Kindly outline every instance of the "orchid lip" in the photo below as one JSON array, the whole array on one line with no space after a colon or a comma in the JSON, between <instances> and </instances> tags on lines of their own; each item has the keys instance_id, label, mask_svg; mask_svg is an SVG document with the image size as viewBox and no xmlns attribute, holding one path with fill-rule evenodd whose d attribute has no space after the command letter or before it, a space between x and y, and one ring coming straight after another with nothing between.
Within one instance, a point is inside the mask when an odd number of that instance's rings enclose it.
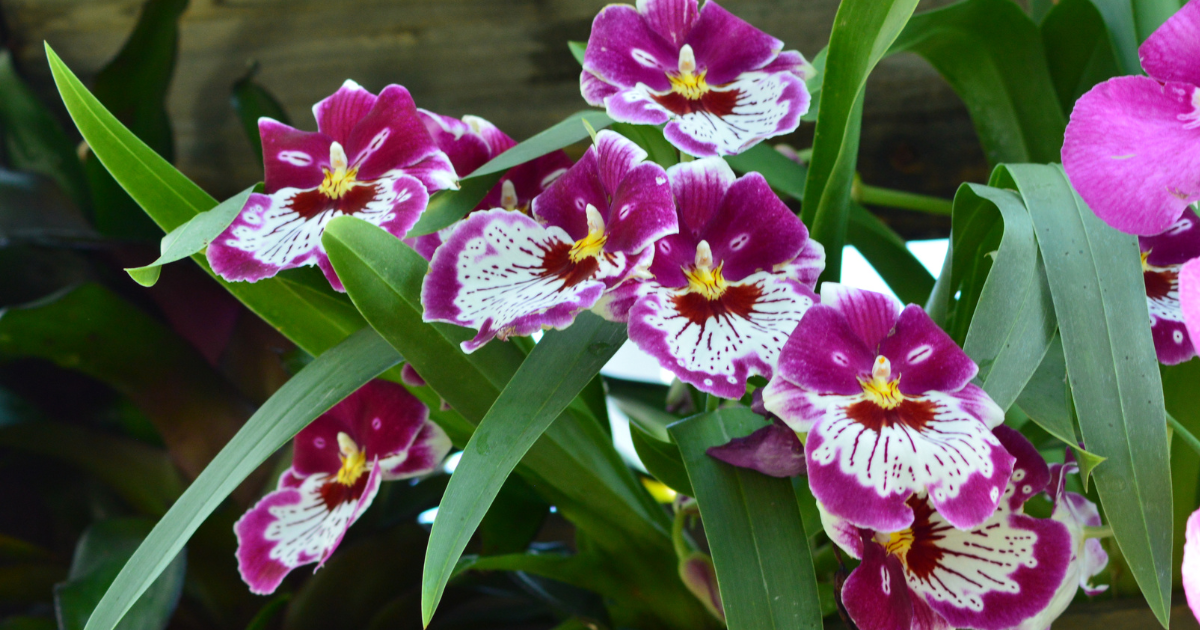
<instances>
[{"instance_id":1,"label":"orchid lip","mask_svg":"<svg viewBox=\"0 0 1200 630\"><path fill-rule=\"evenodd\" d=\"M607 240L604 221L596 207L590 204L586 208L588 232L585 237L574 243L569 254L571 262L578 263L590 257L597 257L602 254Z\"/></svg>"},{"instance_id":2,"label":"orchid lip","mask_svg":"<svg viewBox=\"0 0 1200 630\"><path fill-rule=\"evenodd\" d=\"M859 382L862 387L864 396L869 400L885 410L890 410L896 408L904 401L905 397L899 390L899 384L900 378L891 379L891 370L890 361L880 354L876 359L872 369L872 375L870 379L858 378Z\"/></svg>"},{"instance_id":3,"label":"orchid lip","mask_svg":"<svg viewBox=\"0 0 1200 630\"><path fill-rule=\"evenodd\" d=\"M729 285L724 279L722 271L724 263L715 266L710 245L703 239L697 246L695 265L690 269L683 270L688 283L688 292L697 293L712 301L720 299L726 291Z\"/></svg>"},{"instance_id":4,"label":"orchid lip","mask_svg":"<svg viewBox=\"0 0 1200 630\"><path fill-rule=\"evenodd\" d=\"M330 164L333 169L323 168L325 177L317 190L331 199L339 199L343 196L352 188L358 184L356 177L358 171L357 167L351 168L348 165L347 157L341 144L335 141L330 145Z\"/></svg>"},{"instance_id":5,"label":"orchid lip","mask_svg":"<svg viewBox=\"0 0 1200 630\"><path fill-rule=\"evenodd\" d=\"M366 471L366 453L354 441L349 435L340 431L337 436L342 464L336 475L336 482L348 486L353 486Z\"/></svg>"}]
</instances>

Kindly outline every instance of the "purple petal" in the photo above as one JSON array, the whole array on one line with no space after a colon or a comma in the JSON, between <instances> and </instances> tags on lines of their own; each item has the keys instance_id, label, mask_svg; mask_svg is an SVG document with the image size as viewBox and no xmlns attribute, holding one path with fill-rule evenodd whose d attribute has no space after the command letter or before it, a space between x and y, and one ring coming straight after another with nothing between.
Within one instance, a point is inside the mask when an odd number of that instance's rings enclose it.
<instances>
[{"instance_id":1,"label":"purple petal","mask_svg":"<svg viewBox=\"0 0 1200 630\"><path fill-rule=\"evenodd\" d=\"M1143 67L1148 74L1156 80L1165 82L1174 81L1200 85L1200 3L1188 2L1146 39L1139 49L1139 56Z\"/></svg>"},{"instance_id":2,"label":"purple petal","mask_svg":"<svg viewBox=\"0 0 1200 630\"><path fill-rule=\"evenodd\" d=\"M690 592L698 599L714 614L724 621L724 610L715 570L713 563L707 556L696 551L689 557L681 561L679 567L679 574L681 579Z\"/></svg>"},{"instance_id":3,"label":"purple petal","mask_svg":"<svg viewBox=\"0 0 1200 630\"><path fill-rule=\"evenodd\" d=\"M489 149L489 154L493 158L515 146L517 142L489 121L478 116L466 115L462 119L473 131L485 141Z\"/></svg>"},{"instance_id":4,"label":"purple petal","mask_svg":"<svg viewBox=\"0 0 1200 630\"><path fill-rule=\"evenodd\" d=\"M268 118L260 118L258 124L263 150L266 192L270 195L283 188L311 189L320 185L324 178L323 167L328 169L332 139L322 134L298 130Z\"/></svg>"},{"instance_id":5,"label":"purple petal","mask_svg":"<svg viewBox=\"0 0 1200 630\"><path fill-rule=\"evenodd\" d=\"M491 149L483 136L475 131L465 121L421 109L417 109L427 130L438 147L446 154L458 176L463 177L477 169L493 157Z\"/></svg>"},{"instance_id":6,"label":"purple petal","mask_svg":"<svg viewBox=\"0 0 1200 630\"><path fill-rule=\"evenodd\" d=\"M1183 265L1179 273L1179 291L1181 308L1189 339L1200 339L1200 257Z\"/></svg>"},{"instance_id":7,"label":"purple petal","mask_svg":"<svg viewBox=\"0 0 1200 630\"><path fill-rule=\"evenodd\" d=\"M943 617L936 612L920 597L913 597L910 590L910 597L913 607L913 617L911 630L955 630ZM1039 628L1035 630L1048 630L1048 628ZM1028 629L1022 628L1017 630L1033 630L1033 628Z\"/></svg>"},{"instance_id":8,"label":"purple petal","mask_svg":"<svg viewBox=\"0 0 1200 630\"><path fill-rule=\"evenodd\" d=\"M836 283L826 282L821 287L821 303L834 309L841 313L854 333L871 352L876 352L881 342L889 335L896 324L904 307L900 302L891 296Z\"/></svg>"},{"instance_id":9,"label":"purple petal","mask_svg":"<svg viewBox=\"0 0 1200 630\"><path fill-rule=\"evenodd\" d=\"M545 191L574 164L563 150L553 152L512 168L503 175L500 180L476 207L475 210L484 210L504 206L503 191L506 182L510 182L516 197L516 209L527 211L531 208L533 200Z\"/></svg>"},{"instance_id":10,"label":"purple petal","mask_svg":"<svg viewBox=\"0 0 1200 630\"><path fill-rule=\"evenodd\" d=\"M545 192L535 198L532 203L532 212L534 217L544 224L563 229L573 242L583 238L588 232L586 217L586 207L591 204L604 214L608 208L608 199L599 175L595 147L587 150L577 163L551 184Z\"/></svg>"},{"instance_id":11,"label":"purple petal","mask_svg":"<svg viewBox=\"0 0 1200 630\"><path fill-rule=\"evenodd\" d=\"M530 334L545 327L562 328L569 326L578 311L591 307L605 290L607 281L619 282L629 271L626 258L621 254L588 259L578 264L568 262L567 254L574 242L560 227L542 225L519 213L497 209L474 213L458 225L451 238L435 252L422 288L425 321L442 321L478 329L475 340L463 343L464 351L471 352L493 338Z\"/></svg>"},{"instance_id":12,"label":"purple petal","mask_svg":"<svg viewBox=\"0 0 1200 630\"><path fill-rule=\"evenodd\" d=\"M1186 323L1177 319L1153 318L1152 325L1152 334L1158 360L1164 365L1175 365L1191 359L1197 355L1196 350L1187 329ZM1183 312L1179 311L1180 320Z\"/></svg>"},{"instance_id":13,"label":"purple petal","mask_svg":"<svg viewBox=\"0 0 1200 630\"><path fill-rule=\"evenodd\" d=\"M730 13L711 0L704 5L687 39L694 52L698 68L707 70L706 79L710 85L722 85L732 82L745 73L761 69L776 58L783 46L783 42L765 33Z\"/></svg>"},{"instance_id":14,"label":"purple petal","mask_svg":"<svg viewBox=\"0 0 1200 630\"><path fill-rule=\"evenodd\" d=\"M1183 263L1200 256L1200 231L1195 213L1189 207L1170 228L1161 234L1149 237L1139 237L1139 243L1144 256L1143 270L1153 337L1159 362L1169 365L1174 365L1190 359L1197 354L1186 327L1180 300L1179 275Z\"/></svg>"},{"instance_id":15,"label":"purple petal","mask_svg":"<svg viewBox=\"0 0 1200 630\"><path fill-rule=\"evenodd\" d=\"M805 59L802 54L794 50L782 51L771 63L761 69L764 73L784 72L793 74L806 81L814 77L816 71L812 64ZM795 160L794 148L792 150L791 159Z\"/></svg>"},{"instance_id":16,"label":"purple petal","mask_svg":"<svg viewBox=\"0 0 1200 630\"><path fill-rule=\"evenodd\" d=\"M427 423L429 411L423 403L401 385L376 379L367 383L312 422L295 436L293 443L293 468L297 474L305 476L320 473L335 474L342 465L338 434L345 433L364 452L369 460L378 459L384 462L404 454L414 442Z\"/></svg>"},{"instance_id":17,"label":"purple petal","mask_svg":"<svg viewBox=\"0 0 1200 630\"><path fill-rule=\"evenodd\" d=\"M709 448L707 454L721 461L736 467L748 468L773 477L786 478L805 474L804 447L794 431L781 423L773 422L745 437L735 438L725 445Z\"/></svg>"},{"instance_id":18,"label":"purple petal","mask_svg":"<svg viewBox=\"0 0 1200 630\"><path fill-rule=\"evenodd\" d=\"M605 292L597 302L592 306L591 310L605 319L609 321L625 323L629 321L630 313L637 300L646 288L647 283L636 278L632 278ZM643 255L648 255L650 250L646 250Z\"/></svg>"},{"instance_id":19,"label":"purple petal","mask_svg":"<svg viewBox=\"0 0 1200 630\"><path fill-rule=\"evenodd\" d=\"M607 82L585 69L581 74L580 82L581 86L581 93L587 103L592 106L597 107L604 107L607 100L621 89Z\"/></svg>"},{"instance_id":20,"label":"purple petal","mask_svg":"<svg viewBox=\"0 0 1200 630\"><path fill-rule=\"evenodd\" d=\"M819 513L823 530L830 539L853 558L862 560L863 555L863 542L862 530L846 520L830 514L819 501L816 505Z\"/></svg>"},{"instance_id":21,"label":"purple petal","mask_svg":"<svg viewBox=\"0 0 1200 630\"><path fill-rule=\"evenodd\" d=\"M857 395L863 392L858 376L870 374L876 354L865 346L842 313L823 303L810 308L788 340L780 354L778 368L781 375L796 385L821 394Z\"/></svg>"},{"instance_id":22,"label":"purple petal","mask_svg":"<svg viewBox=\"0 0 1200 630\"><path fill-rule=\"evenodd\" d=\"M410 387L423 387L428 386L426 382L409 363L403 363L401 370L401 379L404 384Z\"/></svg>"},{"instance_id":23,"label":"purple petal","mask_svg":"<svg viewBox=\"0 0 1200 630\"><path fill-rule=\"evenodd\" d=\"M823 405L813 405L815 398L818 402L820 396L793 384L778 373L769 382L767 386L755 392L761 392L764 407L766 411L777 416L798 434L810 432L813 422L822 418L826 410Z\"/></svg>"},{"instance_id":24,"label":"purple petal","mask_svg":"<svg viewBox=\"0 0 1200 630\"><path fill-rule=\"evenodd\" d=\"M1142 252L1147 252L1146 263L1153 266L1164 267L1183 264L1192 259L1200 256L1200 219L1191 208L1187 208L1167 230L1157 235L1139 237L1139 245Z\"/></svg>"},{"instance_id":25,"label":"purple petal","mask_svg":"<svg viewBox=\"0 0 1200 630\"><path fill-rule=\"evenodd\" d=\"M594 20L585 55L584 70L593 74L618 87L631 87L641 83L654 90L665 91L671 88L666 72L676 70L678 66L678 47L673 46L655 31L647 20L640 15L633 6L618 4L610 4L602 9Z\"/></svg>"},{"instance_id":26,"label":"purple petal","mask_svg":"<svg viewBox=\"0 0 1200 630\"><path fill-rule=\"evenodd\" d=\"M901 531L912 522L913 512L906 502L913 493L928 490L933 503L956 528L973 528L993 514L1011 474L1014 461L985 424L968 412L960 399L940 392L931 392L924 397L907 399L891 412L890 421L880 422L879 408L862 396L828 396L835 403L810 431L805 445L810 484L814 495L828 511L859 526L885 532Z\"/></svg>"},{"instance_id":27,"label":"purple petal","mask_svg":"<svg viewBox=\"0 0 1200 630\"><path fill-rule=\"evenodd\" d=\"M399 85L388 85L380 94L372 109L354 128L344 149L351 164L357 164L359 180L374 180L393 170L398 169L421 180L431 192L456 187L457 178L453 166L431 137L408 91Z\"/></svg>"},{"instance_id":28,"label":"purple petal","mask_svg":"<svg viewBox=\"0 0 1200 630\"><path fill-rule=\"evenodd\" d=\"M672 117L672 113L666 108L655 100L654 95L643 83L632 87L619 89L605 98L601 104L605 106L607 114L616 121L634 124L653 125L660 125L669 121Z\"/></svg>"},{"instance_id":29,"label":"purple petal","mask_svg":"<svg viewBox=\"0 0 1200 630\"><path fill-rule=\"evenodd\" d=\"M907 395L917 395L933 390L951 392L964 387L979 371L976 365L941 328L936 325L920 306L910 305L903 310L896 323L894 334L880 341L880 354L887 357L891 362L893 374L898 374L900 391Z\"/></svg>"},{"instance_id":30,"label":"purple petal","mask_svg":"<svg viewBox=\"0 0 1200 630\"><path fill-rule=\"evenodd\" d=\"M639 12L654 31L677 49L683 45L699 13L697 0L638 0L636 5Z\"/></svg>"},{"instance_id":31,"label":"purple petal","mask_svg":"<svg viewBox=\"0 0 1200 630\"><path fill-rule=\"evenodd\" d=\"M683 162L668 168L667 173L676 203L679 217L680 233L689 237L694 244L703 238L703 231L717 214L725 198L727 192L736 180L736 175L725 160L718 158L704 158L688 162ZM685 260L680 264L691 264L693 260Z\"/></svg>"},{"instance_id":32,"label":"purple petal","mask_svg":"<svg viewBox=\"0 0 1200 630\"><path fill-rule=\"evenodd\" d=\"M327 560L340 543L346 531L370 505L378 491L382 471L377 462L369 473L350 489L325 474L306 476L299 487L277 490L264 497L236 523L234 529L238 539L237 557L239 573L255 594L269 594L274 592L287 574L294 568L319 561L318 568ZM337 495L323 491L330 483L341 487L343 500L331 505L330 498Z\"/></svg>"},{"instance_id":33,"label":"purple petal","mask_svg":"<svg viewBox=\"0 0 1200 630\"><path fill-rule=\"evenodd\" d=\"M416 477L432 473L440 467L452 447L450 439L443 429L431 421L426 420L422 425L410 444L400 453L380 460L379 464L383 472L383 478L388 481Z\"/></svg>"},{"instance_id":34,"label":"purple petal","mask_svg":"<svg viewBox=\"0 0 1200 630\"><path fill-rule=\"evenodd\" d=\"M1009 485L1005 493L1009 508L1016 512L1030 498L1046 489L1051 480L1051 472L1045 461L1032 444L1019 432L1009 427L1001 425L994 428L993 433L1007 452L1015 458Z\"/></svg>"},{"instance_id":35,"label":"purple petal","mask_svg":"<svg viewBox=\"0 0 1200 630\"><path fill-rule=\"evenodd\" d=\"M664 135L671 143L685 152L700 157L719 155L734 155L745 151L767 138L790 133L797 129L801 118L809 109L811 97L803 81L791 73L760 74L750 73L721 87L717 91L731 93L733 104L728 113L722 112L698 111L679 115L664 128ZM616 97L608 100L609 112L613 113L612 104Z\"/></svg>"},{"instance_id":36,"label":"purple petal","mask_svg":"<svg viewBox=\"0 0 1200 630\"><path fill-rule=\"evenodd\" d=\"M735 181L729 188L720 209L704 230L703 237L711 246L714 260L723 264L723 274L728 281L736 281L762 270L771 271L777 265L791 261L799 254L808 238L808 231L800 220L775 194L762 176L757 173L750 173Z\"/></svg>"},{"instance_id":37,"label":"purple petal","mask_svg":"<svg viewBox=\"0 0 1200 630\"><path fill-rule=\"evenodd\" d=\"M803 293L804 289L774 274L762 273L747 278L742 282L727 289L717 307L701 294L661 287L650 291L634 305L629 317L629 337L641 349L656 358L662 367L701 390L725 398L736 399L744 396L747 378L753 374L771 377L780 349L805 312L815 301L815 295Z\"/></svg>"},{"instance_id":38,"label":"purple petal","mask_svg":"<svg viewBox=\"0 0 1200 630\"><path fill-rule=\"evenodd\" d=\"M1096 86L1077 101L1067 128L1062 154L1063 164L1072 184L1098 217L1116 229L1132 234L1151 235L1163 232L1177 220L1187 205L1200 198L1200 89L1185 83L1161 83L1146 77L1128 76L1114 78Z\"/></svg>"},{"instance_id":39,"label":"purple petal","mask_svg":"<svg viewBox=\"0 0 1200 630\"><path fill-rule=\"evenodd\" d=\"M1200 510L1196 510L1188 519L1185 533L1186 541L1184 546L1182 566L1182 583L1189 606L1196 617L1200 620Z\"/></svg>"},{"instance_id":40,"label":"purple petal","mask_svg":"<svg viewBox=\"0 0 1200 630\"><path fill-rule=\"evenodd\" d=\"M782 269L783 273L811 290L815 289L818 280L825 267L825 249L818 241L807 239L800 253Z\"/></svg>"},{"instance_id":41,"label":"purple petal","mask_svg":"<svg viewBox=\"0 0 1200 630\"><path fill-rule=\"evenodd\" d=\"M360 120L365 117L375 104L377 97L352 80L347 80L336 92L313 106L313 112L319 131L345 147L353 130Z\"/></svg>"},{"instance_id":42,"label":"purple petal","mask_svg":"<svg viewBox=\"0 0 1200 630\"><path fill-rule=\"evenodd\" d=\"M595 142L595 148L598 173L606 194L611 198L616 192L618 187L634 168L644 161L648 155L646 151L630 140L619 134L610 130L604 129L597 134Z\"/></svg>"},{"instance_id":43,"label":"purple petal","mask_svg":"<svg viewBox=\"0 0 1200 630\"><path fill-rule=\"evenodd\" d=\"M665 171L658 164L644 163L631 170L626 178L622 180L611 200L609 212L605 217L607 238L604 251L632 254L642 251L659 239L678 231L677 214Z\"/></svg>"},{"instance_id":44,"label":"purple petal","mask_svg":"<svg viewBox=\"0 0 1200 630\"><path fill-rule=\"evenodd\" d=\"M862 537L863 553L862 563L852 572L843 585L841 595L843 603L850 617L859 628L874 630L911 630L913 608L901 562L896 556L886 553L883 547L864 533Z\"/></svg>"},{"instance_id":45,"label":"purple petal","mask_svg":"<svg viewBox=\"0 0 1200 630\"><path fill-rule=\"evenodd\" d=\"M281 270L306 265L316 264L316 250L325 224L318 220L300 220L297 215L289 210L280 198L255 193L251 195L246 205L231 225L210 243L206 251L206 256L214 272L227 281L255 281L276 275Z\"/></svg>"}]
</instances>

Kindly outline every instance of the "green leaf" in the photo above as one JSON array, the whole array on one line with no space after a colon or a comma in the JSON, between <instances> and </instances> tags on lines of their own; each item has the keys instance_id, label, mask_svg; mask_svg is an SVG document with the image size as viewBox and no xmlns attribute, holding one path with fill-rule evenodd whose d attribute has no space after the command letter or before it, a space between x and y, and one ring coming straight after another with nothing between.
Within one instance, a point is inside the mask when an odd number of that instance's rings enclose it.
<instances>
[{"instance_id":1,"label":"green leaf","mask_svg":"<svg viewBox=\"0 0 1200 630\"><path fill-rule=\"evenodd\" d=\"M641 429L639 425L630 423L632 443L646 470L659 481L681 494L688 496L695 495L678 447L673 443L658 439Z\"/></svg>"},{"instance_id":2,"label":"green leaf","mask_svg":"<svg viewBox=\"0 0 1200 630\"><path fill-rule=\"evenodd\" d=\"M863 96L867 77L900 33L916 6L918 0L843 0L836 15L828 49L813 145L813 154L805 186L802 218L809 227L813 238L825 246L827 259L823 280L840 278L841 257L849 216L850 193L855 171L861 125Z\"/></svg>"},{"instance_id":3,"label":"green leaf","mask_svg":"<svg viewBox=\"0 0 1200 630\"><path fill-rule=\"evenodd\" d=\"M509 149L477 169L462 179L478 177L489 174L505 171L511 168L588 138L588 132L584 124L585 120L593 129L599 130L612 124L613 120L603 112L595 110L583 110L573 114L558 123Z\"/></svg>"},{"instance_id":4,"label":"green leaf","mask_svg":"<svg viewBox=\"0 0 1200 630\"><path fill-rule=\"evenodd\" d=\"M459 189L440 191L432 196L426 209L413 227L406 235L407 239L436 232L453 224L464 217L480 203L503 175L500 171L487 176L477 177L462 180Z\"/></svg>"},{"instance_id":5,"label":"green leaf","mask_svg":"<svg viewBox=\"0 0 1200 630\"><path fill-rule=\"evenodd\" d=\"M464 450L463 455L447 488L431 531L422 586L422 608L424 624L428 626L456 563L505 480L533 444L616 352L626 339L625 327L619 323L608 322L590 313L582 313L567 330L548 332L534 349L481 421Z\"/></svg>"},{"instance_id":6,"label":"green leaf","mask_svg":"<svg viewBox=\"0 0 1200 630\"><path fill-rule=\"evenodd\" d=\"M159 516L166 512L171 503L183 492L184 483L177 469L165 452L140 442L103 433L79 425L47 420L38 420L0 427L0 446L29 452L60 461L92 475L110 487L133 508L150 515Z\"/></svg>"},{"instance_id":7,"label":"green leaf","mask_svg":"<svg viewBox=\"0 0 1200 630\"><path fill-rule=\"evenodd\" d=\"M86 630L111 630L169 563L200 525L256 468L307 424L361 386L403 359L373 330L365 328L318 357L279 389L251 418L175 503L125 565L88 621Z\"/></svg>"},{"instance_id":8,"label":"green leaf","mask_svg":"<svg viewBox=\"0 0 1200 630\"><path fill-rule=\"evenodd\" d=\"M93 88L97 99L155 152L170 162L175 158L171 126L166 109L166 99L176 60L179 34L178 21L188 4L188 0L147 0L132 33L116 57L97 74ZM126 238L155 239L160 236L154 226L97 162L89 159L84 163L95 202L95 223L98 230L107 235Z\"/></svg>"},{"instance_id":9,"label":"green leaf","mask_svg":"<svg viewBox=\"0 0 1200 630\"><path fill-rule=\"evenodd\" d=\"M1068 113L1072 111L1076 100L1095 85L1118 74L1117 62L1102 17L1091 0L1061 0L1050 9L1040 27L1048 67L1062 110Z\"/></svg>"},{"instance_id":10,"label":"green leaf","mask_svg":"<svg viewBox=\"0 0 1200 630\"><path fill-rule=\"evenodd\" d=\"M269 92L254 79L259 67L256 61L248 69L246 73L234 83L231 93L231 103L246 136L261 164L262 160L262 143L258 128L258 119L266 117L291 126L291 122L281 103Z\"/></svg>"},{"instance_id":11,"label":"green leaf","mask_svg":"<svg viewBox=\"0 0 1200 630\"><path fill-rule=\"evenodd\" d=\"M1181 580L1181 561L1187 520L1200 502L1200 459L1188 444L1176 434L1171 443L1171 469L1173 500L1173 579ZM1195 394L1196 383L1200 382L1200 361L1191 360L1174 366L1160 366L1166 410L1186 429L1194 435L1200 435L1200 401Z\"/></svg>"},{"instance_id":12,"label":"green leaf","mask_svg":"<svg viewBox=\"0 0 1200 630\"><path fill-rule=\"evenodd\" d=\"M1056 334L1040 364L1016 401L1016 405L1035 422L1049 433L1075 448L1079 443L1074 424L1070 398L1070 385L1067 378L1066 362L1060 337Z\"/></svg>"},{"instance_id":13,"label":"green leaf","mask_svg":"<svg viewBox=\"0 0 1200 630\"><path fill-rule=\"evenodd\" d=\"M1142 74L1142 70L1138 53L1139 44L1143 41L1183 5L1181 0L1091 0L1100 13L1106 26L1121 74L1132 75Z\"/></svg>"},{"instance_id":14,"label":"green leaf","mask_svg":"<svg viewBox=\"0 0 1200 630\"><path fill-rule=\"evenodd\" d=\"M956 210L999 213L1003 222L1003 237L983 287L962 348L979 366L978 383L1004 411L1013 404L1041 363L1055 335L1057 325L1049 287L1029 214L1019 196L1012 192L973 184L965 184L958 194L991 202L986 204L972 203L954 205Z\"/></svg>"},{"instance_id":15,"label":"green leaf","mask_svg":"<svg viewBox=\"0 0 1200 630\"><path fill-rule=\"evenodd\" d=\"M541 529L551 506L534 491L532 487L519 476L509 475L479 525L480 553L484 555L497 555L524 552Z\"/></svg>"},{"instance_id":16,"label":"green leaf","mask_svg":"<svg viewBox=\"0 0 1200 630\"><path fill-rule=\"evenodd\" d=\"M1135 236L1121 234L1101 222L1072 190L1060 166L1009 165L1000 174L1000 186L1019 188L1035 224L1058 319L1072 394L1087 450L1108 459L1095 470L1096 485L1115 538L1153 612L1165 627L1170 614L1172 494L1163 392L1151 333L1137 241Z\"/></svg>"},{"instance_id":17,"label":"green leaf","mask_svg":"<svg viewBox=\"0 0 1200 630\"><path fill-rule=\"evenodd\" d=\"M88 528L78 542L67 582L57 585L54 590L56 611L62 630L81 630L121 568L135 551L152 528L152 521L137 519L119 519L99 522ZM160 630L166 627L181 595L186 568L185 553L177 549L171 558L164 558L164 567L141 594L117 627L120 630Z\"/></svg>"},{"instance_id":18,"label":"green leaf","mask_svg":"<svg viewBox=\"0 0 1200 630\"><path fill-rule=\"evenodd\" d=\"M1046 62L1040 34L1034 22L1012 0L964 0L953 5L914 16L893 46L891 52L911 51L920 54L936 68L959 95L967 106L989 161L993 165L1005 162L1046 162L1058 160L1065 127L1065 121Z\"/></svg>"},{"instance_id":19,"label":"green leaf","mask_svg":"<svg viewBox=\"0 0 1200 630\"><path fill-rule=\"evenodd\" d=\"M162 265L195 255L203 250L234 221L258 185L255 185L219 204L213 209L199 214L164 236L160 245L161 256L149 265L133 268L126 268L126 272L140 285L148 287L153 286L158 280Z\"/></svg>"},{"instance_id":20,"label":"green leaf","mask_svg":"<svg viewBox=\"0 0 1200 630\"><path fill-rule=\"evenodd\" d=\"M773 478L750 470L733 467L708 457L707 448L725 444L735 437L743 437L764 426L763 419L746 408L729 408L696 416L673 425L670 430L680 450L696 495L716 570L728 627L736 629L822 629L821 612L814 571L804 527L790 480Z\"/></svg>"},{"instance_id":21,"label":"green leaf","mask_svg":"<svg viewBox=\"0 0 1200 630\"><path fill-rule=\"evenodd\" d=\"M903 239L867 209L856 203L851 203L847 239L847 244L854 246L880 275L899 299L906 303L923 304L928 298L935 284L934 279L926 268L907 247Z\"/></svg>"},{"instance_id":22,"label":"green leaf","mask_svg":"<svg viewBox=\"0 0 1200 630\"><path fill-rule=\"evenodd\" d=\"M7 50L0 52L0 123L8 165L14 169L39 173L52 179L79 209L90 209L90 197L83 168L73 145L56 119L18 75Z\"/></svg>"},{"instance_id":23,"label":"green leaf","mask_svg":"<svg viewBox=\"0 0 1200 630\"><path fill-rule=\"evenodd\" d=\"M648 159L667 169L679 162L679 151L667 140L659 127L648 125L638 125L616 122L611 125L611 129L632 141L648 152Z\"/></svg>"},{"instance_id":24,"label":"green leaf","mask_svg":"<svg viewBox=\"0 0 1200 630\"><path fill-rule=\"evenodd\" d=\"M763 142L740 154L724 157L732 169L741 174L752 172L759 172L772 187L787 195L803 201L808 168L788 158L772 147Z\"/></svg>"},{"instance_id":25,"label":"green leaf","mask_svg":"<svg viewBox=\"0 0 1200 630\"><path fill-rule=\"evenodd\" d=\"M567 44L571 53L578 63L582 66L584 62L584 58L586 51L587 42L575 41L568 41Z\"/></svg>"},{"instance_id":26,"label":"green leaf","mask_svg":"<svg viewBox=\"0 0 1200 630\"><path fill-rule=\"evenodd\" d=\"M218 202L172 166L124 126L93 97L48 45L48 60L67 109L93 152L113 174L116 179L164 232L170 232L199 214L215 207ZM346 297L332 290L318 269L307 268L287 271L273 278L253 283L217 281L259 316L307 352L317 355L336 345L364 325L364 321ZM205 256L197 255L192 258L211 275Z\"/></svg>"}]
</instances>

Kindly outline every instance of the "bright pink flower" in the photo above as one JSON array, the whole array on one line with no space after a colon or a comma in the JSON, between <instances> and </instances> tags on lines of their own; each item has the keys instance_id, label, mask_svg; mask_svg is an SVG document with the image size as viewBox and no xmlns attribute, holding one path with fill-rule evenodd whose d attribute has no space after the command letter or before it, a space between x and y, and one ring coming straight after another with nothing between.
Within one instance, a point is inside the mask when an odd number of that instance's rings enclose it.
<instances>
[{"instance_id":1,"label":"bright pink flower","mask_svg":"<svg viewBox=\"0 0 1200 630\"><path fill-rule=\"evenodd\" d=\"M590 105L606 107L608 114L618 121L654 125L666 124L665 137L680 150L699 157L738 154L767 138L795 131L811 100L803 79L812 68L797 51L782 51L783 43L739 19L711 0L700 10L697 0L637 0L637 5L609 4L595 18L587 47L581 79L581 92Z\"/></svg>"},{"instance_id":2,"label":"bright pink flower","mask_svg":"<svg viewBox=\"0 0 1200 630\"><path fill-rule=\"evenodd\" d=\"M1183 556L1182 567L1182 583L1188 603L1195 617L1200 621L1200 510L1196 510L1189 518L1186 525L1186 539Z\"/></svg>"},{"instance_id":3,"label":"bright pink flower","mask_svg":"<svg viewBox=\"0 0 1200 630\"><path fill-rule=\"evenodd\" d=\"M289 572L302 565L318 562L318 570L333 553L349 528L370 505L383 481L408 478L433 472L441 463L452 445L443 430L428 419L428 409L402 386L384 381L369 382L295 435L292 467L281 476L277 490L265 496L236 523L238 569L253 593L272 594Z\"/></svg>"},{"instance_id":4,"label":"bright pink flower","mask_svg":"<svg viewBox=\"0 0 1200 630\"><path fill-rule=\"evenodd\" d=\"M318 264L335 289L344 290L320 243L325 226L336 216L349 215L368 221L401 238L414 225L426 207L431 192L458 186L454 168L428 133L406 88L390 84L377 97L349 80L337 92L313 106L319 132L304 132L265 117L259 120L264 156L266 194L253 194L235 221L208 246L207 258L214 271L228 281L252 281L274 276L283 269Z\"/></svg>"}]
</instances>

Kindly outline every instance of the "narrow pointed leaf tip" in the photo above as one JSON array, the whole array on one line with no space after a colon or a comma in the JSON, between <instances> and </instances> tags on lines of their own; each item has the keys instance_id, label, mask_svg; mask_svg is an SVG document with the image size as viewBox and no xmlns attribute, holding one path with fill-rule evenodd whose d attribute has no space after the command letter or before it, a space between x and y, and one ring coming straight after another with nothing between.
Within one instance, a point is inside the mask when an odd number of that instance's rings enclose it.
<instances>
[{"instance_id":1,"label":"narrow pointed leaf tip","mask_svg":"<svg viewBox=\"0 0 1200 630\"><path fill-rule=\"evenodd\" d=\"M155 286L161 272L161 266L200 253L231 224L245 205L251 195L259 185L256 184L221 203L211 210L199 214L163 237L160 246L161 255L153 262L146 266L124 269L139 284L145 287Z\"/></svg>"}]
</instances>

